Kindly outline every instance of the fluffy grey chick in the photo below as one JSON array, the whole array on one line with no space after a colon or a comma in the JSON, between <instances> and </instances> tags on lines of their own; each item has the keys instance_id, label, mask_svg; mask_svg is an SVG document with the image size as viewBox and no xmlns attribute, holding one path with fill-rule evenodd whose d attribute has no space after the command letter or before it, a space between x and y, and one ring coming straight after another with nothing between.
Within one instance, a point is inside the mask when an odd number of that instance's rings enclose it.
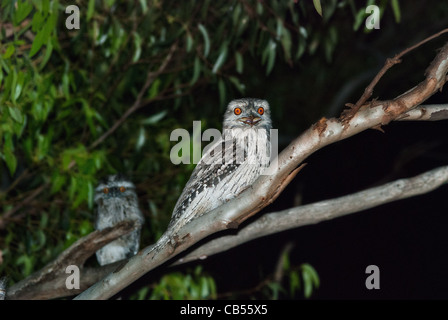
<instances>
[{"instance_id":1,"label":"fluffy grey chick","mask_svg":"<svg viewBox=\"0 0 448 320\"><path fill-rule=\"evenodd\" d=\"M95 254L100 265L104 265L132 257L138 252L141 232L141 227L144 222L144 218L139 208L137 196L135 190L135 185L121 174L108 176L105 180L100 182L95 191L95 202L97 206L95 225L95 230L102 230L108 227L111 227L124 220L135 220L139 225L138 229L111 242L100 249Z\"/></svg>"}]
</instances>

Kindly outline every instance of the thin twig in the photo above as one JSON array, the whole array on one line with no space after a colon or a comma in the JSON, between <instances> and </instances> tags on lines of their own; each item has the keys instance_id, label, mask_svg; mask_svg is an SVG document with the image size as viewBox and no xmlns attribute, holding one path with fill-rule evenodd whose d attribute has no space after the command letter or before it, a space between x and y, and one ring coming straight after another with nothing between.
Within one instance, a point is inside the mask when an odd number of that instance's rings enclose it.
<instances>
[{"instance_id":1,"label":"thin twig","mask_svg":"<svg viewBox=\"0 0 448 320\"><path fill-rule=\"evenodd\" d=\"M350 119L353 115L357 113L361 106L365 104L368 99L372 96L374 87L376 86L379 81L390 68L396 64L400 63L401 61L400 59L406 54L422 45L431 40L438 37L443 34L448 32L448 28L447 28L431 36L404 50L392 58L388 58L382 68L367 87L365 89L363 94L360 98L355 105L351 104L346 104L350 109L344 111L343 115L345 119Z\"/></svg>"},{"instance_id":2,"label":"thin twig","mask_svg":"<svg viewBox=\"0 0 448 320\"><path fill-rule=\"evenodd\" d=\"M12 208L1 216L0 221L0 231L2 228L3 230L6 225L6 221L16 212L28 204L44 190L49 186L49 183L45 183L39 187L34 190L28 197L19 204L16 206Z\"/></svg>"}]
</instances>

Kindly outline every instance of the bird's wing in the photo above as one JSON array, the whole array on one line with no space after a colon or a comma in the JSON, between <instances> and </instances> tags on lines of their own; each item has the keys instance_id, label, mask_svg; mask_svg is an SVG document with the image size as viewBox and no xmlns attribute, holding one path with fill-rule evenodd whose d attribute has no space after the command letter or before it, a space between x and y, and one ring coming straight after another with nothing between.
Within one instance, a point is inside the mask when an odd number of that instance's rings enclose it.
<instances>
[{"instance_id":1,"label":"bird's wing","mask_svg":"<svg viewBox=\"0 0 448 320\"><path fill-rule=\"evenodd\" d=\"M208 148L194 170L175 206L169 227L175 224L180 217L188 210L190 204L199 198L210 196L210 192L204 191L215 186L225 177L232 173L240 166L242 161L234 161L237 159L235 143L229 141L219 140ZM200 201L201 206L196 208L194 212L188 213L188 215L194 214L194 216L198 216L215 208L217 205L209 201ZM191 220L189 217L183 217L183 219ZM243 161L245 156L243 153Z\"/></svg>"}]
</instances>

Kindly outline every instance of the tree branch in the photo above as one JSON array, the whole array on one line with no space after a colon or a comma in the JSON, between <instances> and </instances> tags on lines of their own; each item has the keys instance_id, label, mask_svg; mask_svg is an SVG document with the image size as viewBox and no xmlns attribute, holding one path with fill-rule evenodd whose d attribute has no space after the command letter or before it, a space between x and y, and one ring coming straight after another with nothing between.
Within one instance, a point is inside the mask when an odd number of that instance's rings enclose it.
<instances>
[{"instance_id":1,"label":"tree branch","mask_svg":"<svg viewBox=\"0 0 448 320\"><path fill-rule=\"evenodd\" d=\"M427 193L430 192L448 182L448 166L444 166L424 173L411 178L397 180L386 184L349 195L292 208L286 210L264 214L263 216L239 230L237 234L226 235L212 240L195 249L172 264L175 265L190 262L196 260L202 260L214 254L225 251L249 241L262 237L307 225L314 224L346 215L362 211L388 203Z\"/></svg>"},{"instance_id":2,"label":"tree branch","mask_svg":"<svg viewBox=\"0 0 448 320\"><path fill-rule=\"evenodd\" d=\"M0 230L4 229L6 227L7 221L11 219L12 215L25 206L31 202L36 197L45 190L46 190L49 184L50 183L45 183L39 187L34 190L33 191L30 195L17 205L6 212L0 217Z\"/></svg>"},{"instance_id":3,"label":"tree branch","mask_svg":"<svg viewBox=\"0 0 448 320\"><path fill-rule=\"evenodd\" d=\"M152 246L144 249L102 280L79 295L76 299L107 299L146 273L177 255L209 235L225 229L237 227L237 225L269 204L288 183L295 174L297 166L313 153L329 144L348 138L365 130L387 124L399 116L417 106L441 89L445 83L448 70L448 44L446 44L435 58L427 70L426 79L415 87L393 100L383 101L376 101L360 106L356 113L346 114L337 119L322 119L293 141L278 157L278 162L270 166L271 174L262 176L249 188L234 199L192 221L174 235L170 235L175 242L173 248L164 248L158 251L152 250Z\"/></svg>"},{"instance_id":4,"label":"tree branch","mask_svg":"<svg viewBox=\"0 0 448 320\"><path fill-rule=\"evenodd\" d=\"M396 120L405 121L415 121L419 120L428 121L437 121L444 120L448 119L448 104L439 104L437 105L422 105L415 108L399 116Z\"/></svg>"},{"instance_id":5,"label":"tree branch","mask_svg":"<svg viewBox=\"0 0 448 320\"><path fill-rule=\"evenodd\" d=\"M392 58L387 59L385 64L383 67L374 78L371 83L367 86L361 98L357 101L355 105L348 104L351 108L346 113L349 117L357 112L362 105L365 104L368 99L372 96L374 88L379 81L390 68L396 64L401 63L401 58L406 54L422 45L427 42L435 38L436 38L445 33L448 32L448 28L435 34L404 50Z\"/></svg>"},{"instance_id":6,"label":"tree branch","mask_svg":"<svg viewBox=\"0 0 448 320\"><path fill-rule=\"evenodd\" d=\"M186 255L175 261L171 266L205 259L212 255L223 252L247 242L266 236L307 225L313 224L362 211L388 203L427 193L448 182L448 165L424 173L412 178L402 179L349 195L292 208L281 211L268 213L240 229L237 234L228 234L212 240L193 250ZM80 293L98 281L118 267L122 262L96 268L81 268L81 286L79 290L66 290L65 281L68 275L63 272L52 272L53 279L49 282L41 275L39 281L34 281L38 276L31 276L24 281L13 286L8 292L8 299L51 299L74 295ZM128 232L127 227L132 225L123 222L114 230L104 236L97 231L81 239L59 256L57 260L44 268L41 272L51 270L64 271L66 266L73 264L82 265L87 257L93 254L97 248L87 244L94 238L98 246L102 246L107 241L112 241L124 232ZM76 253L86 247L91 247L77 257Z\"/></svg>"},{"instance_id":7,"label":"tree branch","mask_svg":"<svg viewBox=\"0 0 448 320\"><path fill-rule=\"evenodd\" d=\"M119 263L112 265L108 265L101 268L82 270L85 261L99 249L108 243L132 231L136 228L136 222L128 220L121 222L113 227L106 228L100 231L95 231L75 242L63 252L53 261L38 271L9 288L7 294L7 299L49 299L67 296L71 296L84 290L90 285L99 280L113 270ZM66 288L65 281L68 276L65 272L68 265L74 265L79 267L83 286L82 290L70 290Z\"/></svg>"}]
</instances>

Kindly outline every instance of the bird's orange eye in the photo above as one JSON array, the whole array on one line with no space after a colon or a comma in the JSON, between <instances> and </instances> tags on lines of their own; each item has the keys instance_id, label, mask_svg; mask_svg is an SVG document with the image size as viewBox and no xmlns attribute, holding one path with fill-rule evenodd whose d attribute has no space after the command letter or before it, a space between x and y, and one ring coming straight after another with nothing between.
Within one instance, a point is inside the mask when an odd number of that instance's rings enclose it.
<instances>
[{"instance_id":1,"label":"bird's orange eye","mask_svg":"<svg viewBox=\"0 0 448 320\"><path fill-rule=\"evenodd\" d=\"M264 108L263 107L259 107L257 111L260 115L263 115L264 113Z\"/></svg>"},{"instance_id":2,"label":"bird's orange eye","mask_svg":"<svg viewBox=\"0 0 448 320\"><path fill-rule=\"evenodd\" d=\"M234 114L236 115L240 115L242 112L241 108L238 107L234 109Z\"/></svg>"},{"instance_id":3,"label":"bird's orange eye","mask_svg":"<svg viewBox=\"0 0 448 320\"><path fill-rule=\"evenodd\" d=\"M121 191L119 192L122 192L126 191L126 188L122 186L122 188L121 186L119 190Z\"/></svg>"},{"instance_id":4,"label":"bird's orange eye","mask_svg":"<svg viewBox=\"0 0 448 320\"><path fill-rule=\"evenodd\" d=\"M106 194L110 193L109 192L109 187L108 189L107 187L103 189L103 193Z\"/></svg>"}]
</instances>

